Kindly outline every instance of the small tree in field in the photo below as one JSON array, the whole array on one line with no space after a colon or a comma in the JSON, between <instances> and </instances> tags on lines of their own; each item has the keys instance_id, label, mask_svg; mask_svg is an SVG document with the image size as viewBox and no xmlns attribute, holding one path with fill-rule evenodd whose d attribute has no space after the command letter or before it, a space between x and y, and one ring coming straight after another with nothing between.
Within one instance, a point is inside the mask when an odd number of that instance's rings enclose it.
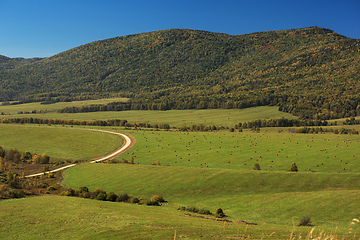
<instances>
[{"instance_id":1,"label":"small tree in field","mask_svg":"<svg viewBox=\"0 0 360 240\"><path fill-rule=\"evenodd\" d=\"M223 212L222 208L218 207L216 210L215 215L217 218L221 218L225 216L224 212Z\"/></svg>"},{"instance_id":2,"label":"small tree in field","mask_svg":"<svg viewBox=\"0 0 360 240\"><path fill-rule=\"evenodd\" d=\"M292 164L288 171L292 171L297 172L298 170L296 163L292 163Z\"/></svg>"},{"instance_id":3,"label":"small tree in field","mask_svg":"<svg viewBox=\"0 0 360 240\"><path fill-rule=\"evenodd\" d=\"M257 163L255 163L253 169L256 170L261 170L260 165Z\"/></svg>"}]
</instances>

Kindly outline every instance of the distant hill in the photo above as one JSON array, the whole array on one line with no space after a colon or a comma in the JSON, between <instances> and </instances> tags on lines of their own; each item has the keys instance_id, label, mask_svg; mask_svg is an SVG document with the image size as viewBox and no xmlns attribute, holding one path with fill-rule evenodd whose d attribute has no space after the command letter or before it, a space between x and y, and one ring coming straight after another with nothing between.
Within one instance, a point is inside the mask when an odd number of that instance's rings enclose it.
<instances>
[{"instance_id":1,"label":"distant hill","mask_svg":"<svg viewBox=\"0 0 360 240\"><path fill-rule=\"evenodd\" d=\"M97 98L107 96L123 96L132 98L132 109L152 109L152 105L157 105L154 109L217 108L241 108L264 105L279 105L281 110L306 118L334 118L360 114L360 40L347 38L327 29L316 27L311 28L264 32L235 36L224 34L193 30L177 29L159 31L119 37L89 43L41 60L10 65L11 59L0 60L0 100L47 100L67 98L76 99Z\"/></svg>"},{"instance_id":2,"label":"distant hill","mask_svg":"<svg viewBox=\"0 0 360 240\"><path fill-rule=\"evenodd\" d=\"M0 70L8 69L12 69L20 65L22 65L25 63L29 63L34 62L42 59L40 58L32 58L28 59L22 58L11 58L1 55L0 56Z\"/></svg>"}]
</instances>

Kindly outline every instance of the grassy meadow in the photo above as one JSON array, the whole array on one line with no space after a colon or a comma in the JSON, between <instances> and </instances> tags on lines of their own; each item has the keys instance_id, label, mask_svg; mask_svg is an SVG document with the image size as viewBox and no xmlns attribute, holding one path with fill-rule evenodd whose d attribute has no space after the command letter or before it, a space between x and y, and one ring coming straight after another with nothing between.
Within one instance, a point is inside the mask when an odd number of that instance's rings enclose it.
<instances>
[{"instance_id":1,"label":"grassy meadow","mask_svg":"<svg viewBox=\"0 0 360 240\"><path fill-rule=\"evenodd\" d=\"M280 230L277 225L246 225L238 223L225 223L188 216L172 207L153 207L122 203L107 202L78 198L55 196L44 196L21 199L13 199L0 202L0 220L1 228L0 239L120 239L237 239L289 239L293 230L292 226L283 226ZM345 237L345 239L353 239L354 234L348 234L348 229L345 231L338 229L331 232L327 229L315 227L313 237L318 236L325 231L328 235ZM292 236L297 239L306 237L313 228L303 227L296 227Z\"/></svg>"},{"instance_id":2,"label":"grassy meadow","mask_svg":"<svg viewBox=\"0 0 360 240\"><path fill-rule=\"evenodd\" d=\"M248 131L230 133L226 131L210 132L189 132L143 131L123 131L132 135L136 138L136 145L118 159L124 158L128 160L132 155L137 163L148 165L159 160L162 165L190 167L237 169L251 170L255 163L259 163L262 170L275 171L287 171L292 163L296 162L300 171L315 172L328 172L333 173L360 172L360 135L340 135L331 133L321 134L295 134L284 131L279 133L276 128L265 128L259 133Z\"/></svg>"},{"instance_id":3,"label":"grassy meadow","mask_svg":"<svg viewBox=\"0 0 360 240\"><path fill-rule=\"evenodd\" d=\"M293 223L298 224L302 216L309 216L315 226L313 238L321 234L332 235L334 239L359 239L360 223L350 226L351 220L360 218L360 135L340 135L332 133L316 134L300 134L290 133L288 128L262 128L258 133L247 130L240 132L217 131L211 132L188 132L141 130L127 130L117 127L102 127L102 129L122 132L136 137L136 145L117 158L118 160L134 158L136 164L83 163L65 171L63 185L76 189L85 185L91 190L101 188L109 192L125 193L148 199L155 195L162 195L168 203L160 207L144 206L59 196L46 196L0 201L0 239L46 239L50 238L67 239L126 239L207 239L211 238L226 239L305 239L312 227L297 227L292 237ZM16 148L21 151L44 152L55 159L90 159L113 151L122 144L122 139L114 135L61 126L15 125L0 124L0 146L7 149ZM260 107L240 110L211 110L106 112L70 114L47 113L33 115L37 117L84 120L117 118L135 122L168 123L172 126L198 124L232 126L237 123L256 119L287 117L275 107ZM231 223L218 222L191 216L176 209L180 206L191 206L208 209L213 213L218 206L223 209ZM287 172L293 161L297 164L299 172ZM259 225L244 225L238 221L254 222ZM260 165L261 171L253 170L255 162ZM347 126L359 130L360 126ZM158 161L161 165L150 165ZM21 117L29 116L22 113Z\"/></svg>"},{"instance_id":4,"label":"grassy meadow","mask_svg":"<svg viewBox=\"0 0 360 240\"><path fill-rule=\"evenodd\" d=\"M0 115L3 118L23 118L27 117L51 119L80 120L97 120L120 119L125 119L129 122L148 122L153 125L154 124L167 123L174 127L178 127L186 125L201 124L209 126L214 125L228 127L233 127L240 122L245 122L257 119L267 119L280 118L282 117L292 119L298 118L288 113L278 111L278 107L274 106L261 106L263 107L258 107L243 109L215 109L193 110L179 110L157 111L115 111L100 112L78 113L62 113L52 112L32 114L16 114L18 111L9 111L15 113L10 115ZM0 112L2 112L2 106L0 106ZM31 107L27 110L31 111Z\"/></svg>"},{"instance_id":5,"label":"grassy meadow","mask_svg":"<svg viewBox=\"0 0 360 240\"><path fill-rule=\"evenodd\" d=\"M136 145L120 157L129 160L131 155L139 165L105 164L86 164L67 170L63 184L75 188L87 185L92 190L98 187L106 190L149 198L153 195L161 195L171 203L169 207L173 208L184 205L210 209L214 212L217 207L222 207L232 220L242 220L264 224L278 224L282 226L291 226L293 217L298 220L304 215L309 215L316 225L323 227L346 227L349 220L360 217L360 177L358 173L360 169L360 139L358 135L314 134L294 134L286 132L277 132L272 128L259 133L247 131L240 133L219 132L205 133L182 133L159 131L129 131L137 140ZM296 162L300 172L287 172L292 162ZM258 171L252 169L255 163L259 163L262 170ZM152 166L158 160L162 166Z\"/></svg>"},{"instance_id":6,"label":"grassy meadow","mask_svg":"<svg viewBox=\"0 0 360 240\"><path fill-rule=\"evenodd\" d=\"M0 146L4 149L16 149L22 152L27 151L40 154L45 153L51 157L52 161L61 160L89 160L96 157L105 155L113 151L123 144L123 140L121 137L111 134L107 134L94 131L86 131L69 127L49 127L32 125L0 124L0 130L1 134L0 141Z\"/></svg>"},{"instance_id":7,"label":"grassy meadow","mask_svg":"<svg viewBox=\"0 0 360 240\"><path fill-rule=\"evenodd\" d=\"M1 101L0 103L0 113L4 113L8 117L13 117L26 116L18 113L21 112L31 112L35 110L36 111L47 111L51 112L67 107L77 107L86 106L94 104L105 104L113 102L125 102L129 99L123 98L105 98L107 99L89 100L79 101L65 102L61 102L49 104L41 104L40 102L28 103L13 105L2 105Z\"/></svg>"}]
</instances>

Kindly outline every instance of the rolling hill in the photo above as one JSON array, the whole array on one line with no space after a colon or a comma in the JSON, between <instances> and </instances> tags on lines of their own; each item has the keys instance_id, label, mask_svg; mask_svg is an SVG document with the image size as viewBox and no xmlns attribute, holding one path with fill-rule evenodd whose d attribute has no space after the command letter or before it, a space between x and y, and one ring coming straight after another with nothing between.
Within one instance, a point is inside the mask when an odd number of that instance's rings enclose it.
<instances>
[{"instance_id":1,"label":"rolling hill","mask_svg":"<svg viewBox=\"0 0 360 240\"><path fill-rule=\"evenodd\" d=\"M313 118L328 119L360 115L360 83L359 79L360 65L360 40L347 38L327 29L316 27L298 29L255 33L237 36L193 30L175 29L152 32L119 37L89 43L38 61L25 61L9 66L10 58L0 62L0 101L19 100L28 100L37 101L70 99L74 100L114 96L129 97L133 99L128 104L131 109L166 109L241 108L266 105L279 105L281 110L305 118Z\"/></svg>"}]
</instances>

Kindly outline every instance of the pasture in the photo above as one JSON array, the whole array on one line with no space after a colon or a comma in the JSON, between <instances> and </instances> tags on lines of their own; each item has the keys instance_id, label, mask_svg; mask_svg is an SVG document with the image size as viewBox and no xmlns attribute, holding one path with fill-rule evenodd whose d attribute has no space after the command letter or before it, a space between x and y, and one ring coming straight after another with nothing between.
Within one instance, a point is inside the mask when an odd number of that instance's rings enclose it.
<instances>
[{"instance_id":1,"label":"pasture","mask_svg":"<svg viewBox=\"0 0 360 240\"><path fill-rule=\"evenodd\" d=\"M278 107L274 106L261 106L263 107L258 107L243 109L215 109L193 110L179 110L157 111L115 111L80 113L62 113L52 112L32 114L18 114L4 115L0 117L5 118L37 118L54 119L77 120L97 120L120 119L125 119L129 122L147 122L153 125L156 124L166 123L173 127L180 127L186 125L202 124L208 126L214 125L228 127L233 127L240 122L245 122L258 119L274 119L284 117L284 118L295 119L296 117L290 114L278 111ZM0 106L0 113L4 110L1 110L3 106ZM27 110L31 111L31 107Z\"/></svg>"},{"instance_id":2,"label":"pasture","mask_svg":"<svg viewBox=\"0 0 360 240\"><path fill-rule=\"evenodd\" d=\"M84 163L65 171L63 183L66 187L78 188L83 186L128 194L149 199L154 195L161 195L169 202L161 207L140 206L136 205L57 196L46 196L4 201L0 202L0 224L4 227L0 234L1 239L23 238L32 239L60 238L65 239L85 239L106 238L138 239L149 238L168 239L179 238L198 239L216 238L289 239L293 228L293 220L296 225L302 216L309 216L315 225L314 236L318 236L323 231L328 235L336 236L340 239L355 239L360 232L360 224L353 225L349 235L351 220L360 218L360 183L359 179L360 161L360 135L338 135L333 133L315 134L300 134L290 133L287 128L263 128L258 133L247 130L240 132L217 131L211 132L181 132L173 131L129 130L117 127L102 127L101 129L116 131L130 134L136 138L136 145L118 158L119 161L133 157L136 164ZM0 140L0 147L45 152L50 156L60 159L90 159L112 151L121 145L122 141L119 137L108 134L81 130L75 128L58 126L10 125L0 124L0 131L5 134ZM225 223L189 216L177 210L178 206L194 206L200 209L205 208L215 213L216 207L221 207L232 223ZM311 227L296 227L295 238L304 238L311 231ZM300 170L296 173L286 171L294 161ZM246 225L238 223L241 220L259 225ZM261 170L253 170L255 162L260 165ZM159 161L160 165L150 165Z\"/></svg>"},{"instance_id":3,"label":"pasture","mask_svg":"<svg viewBox=\"0 0 360 240\"><path fill-rule=\"evenodd\" d=\"M276 128L267 128L258 133L247 131L230 133L226 131L204 132L190 132L144 131L123 131L134 136L137 141L135 146L118 159L124 158L128 160L132 155L137 163L148 165L159 160L162 165L189 167L232 169L241 169L245 170L252 169L255 163L259 163L262 170L273 171L287 171L293 162L297 163L299 170L303 172L326 172L333 173L360 172L360 135L342 135L330 133L322 134L297 134L284 131L279 133Z\"/></svg>"},{"instance_id":4,"label":"pasture","mask_svg":"<svg viewBox=\"0 0 360 240\"><path fill-rule=\"evenodd\" d=\"M231 223L218 222L186 215L172 207L157 207L141 206L133 204L107 202L78 198L55 196L44 196L21 199L13 199L0 202L0 220L1 228L0 239L110 239L212 239L242 239L246 238L257 239L289 239L291 235L297 239L301 236L305 238L312 229L307 227L296 227L294 233L292 226L282 226L281 230L277 225L247 225L235 222ZM316 227L312 236L327 235L344 237L348 239L355 239L353 234L348 234L347 230L338 229L334 231Z\"/></svg>"},{"instance_id":5,"label":"pasture","mask_svg":"<svg viewBox=\"0 0 360 240\"><path fill-rule=\"evenodd\" d=\"M28 103L13 105L1 105L4 104L0 102L0 112L8 116L5 117L12 117L25 116L17 113L21 112L26 113L24 112L41 111L47 112L46 111L52 112L66 107L77 107L86 106L94 104L105 104L113 102L125 102L129 100L126 98L105 98L107 99L89 100L79 101L65 102L61 102L49 104L41 104L40 102Z\"/></svg>"},{"instance_id":6,"label":"pasture","mask_svg":"<svg viewBox=\"0 0 360 240\"><path fill-rule=\"evenodd\" d=\"M0 124L0 129L1 135L0 142L0 146L5 149L16 149L22 152L27 151L40 154L45 153L51 157L52 161L61 160L89 160L96 157L105 155L113 151L123 144L123 139L118 136L92 131L86 131L69 127L53 127L30 125L24 125L16 124L12 125L4 124Z\"/></svg>"},{"instance_id":7,"label":"pasture","mask_svg":"<svg viewBox=\"0 0 360 240\"><path fill-rule=\"evenodd\" d=\"M154 195L161 195L171 203L168 207L174 208L180 205L214 209L221 206L232 220L242 220L264 224L279 224L279 226L291 226L293 217L298 220L304 215L309 215L317 226L334 228L338 227L346 228L349 220L360 217L360 183L359 179L360 161L360 140L358 135L314 134L296 134L285 132L278 133L272 128L259 133L247 131L241 133L217 132L186 133L159 131L127 131L138 140L135 146L118 159L128 159L132 156L139 165L107 164L85 164L68 170L65 174L64 185L75 188L85 185L92 189L99 187L105 190L136 195L148 198ZM300 172L287 172L292 162L296 162ZM260 163L261 171L253 170L254 163ZM160 162L161 166L152 166L156 161Z\"/></svg>"}]
</instances>

